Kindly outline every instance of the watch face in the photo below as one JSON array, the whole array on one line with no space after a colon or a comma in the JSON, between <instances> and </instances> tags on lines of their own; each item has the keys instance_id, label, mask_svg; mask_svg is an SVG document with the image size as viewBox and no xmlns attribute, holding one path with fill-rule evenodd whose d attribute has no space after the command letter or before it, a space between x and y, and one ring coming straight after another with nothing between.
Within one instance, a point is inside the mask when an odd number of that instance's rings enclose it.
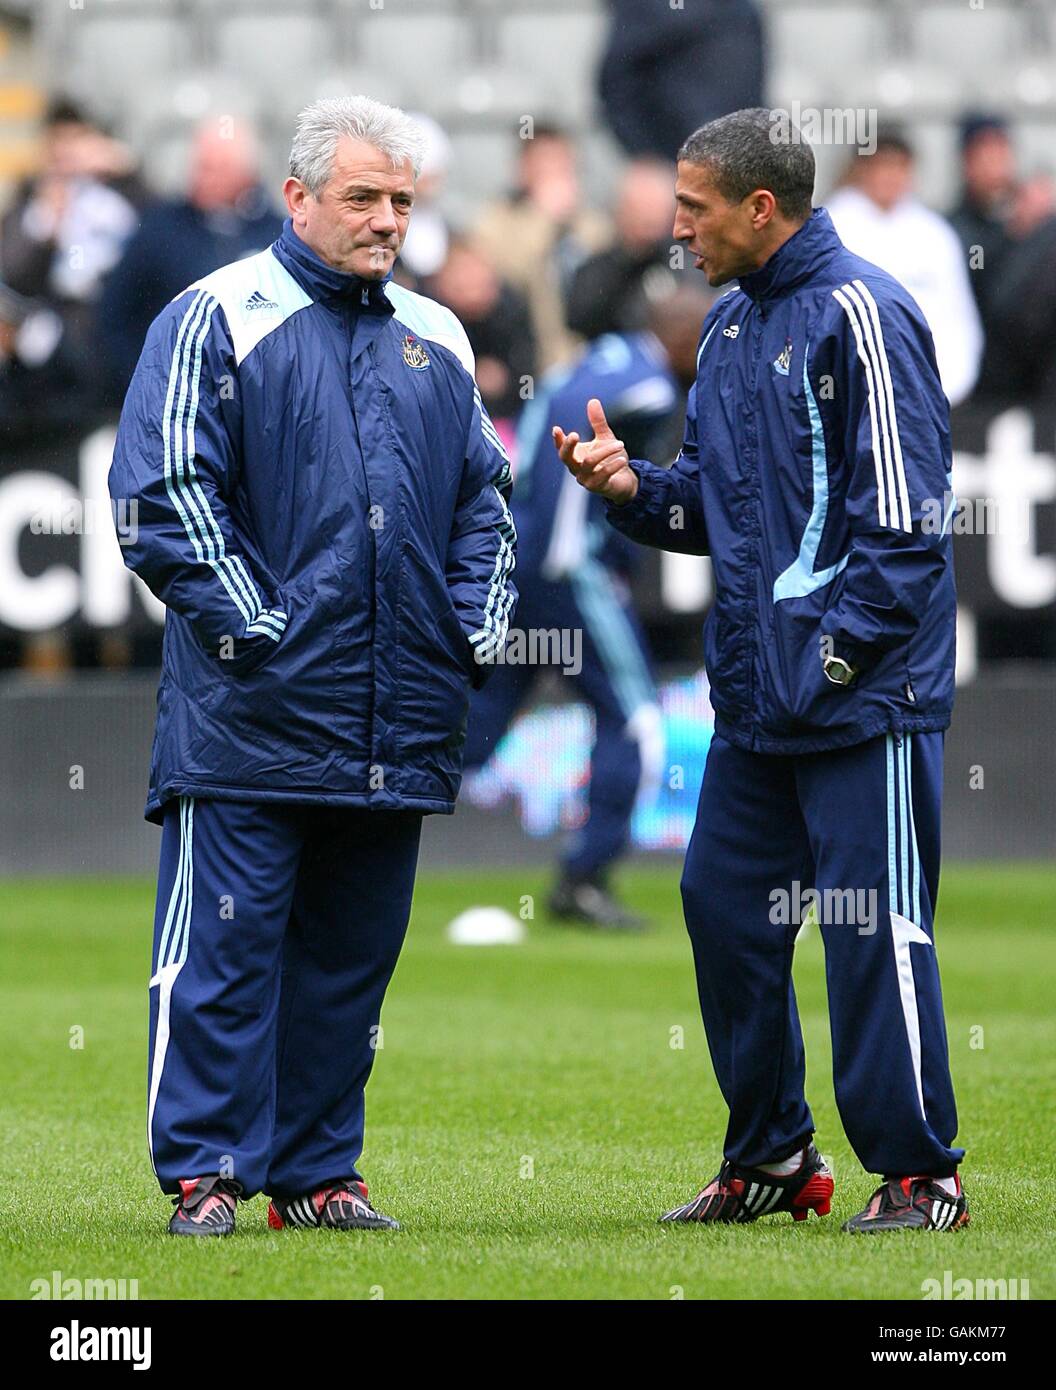
<instances>
[{"instance_id":1,"label":"watch face","mask_svg":"<svg viewBox=\"0 0 1056 1390\"><path fill-rule=\"evenodd\" d=\"M833 683L843 686L849 685L854 675L853 669L842 658L829 657L824 664L824 671L829 680Z\"/></svg>"}]
</instances>

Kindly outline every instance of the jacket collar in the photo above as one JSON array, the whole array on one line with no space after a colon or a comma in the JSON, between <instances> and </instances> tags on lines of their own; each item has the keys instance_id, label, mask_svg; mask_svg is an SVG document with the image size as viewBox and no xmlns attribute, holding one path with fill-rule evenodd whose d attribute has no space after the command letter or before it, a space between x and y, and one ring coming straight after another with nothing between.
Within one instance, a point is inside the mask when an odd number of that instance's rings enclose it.
<instances>
[{"instance_id":1,"label":"jacket collar","mask_svg":"<svg viewBox=\"0 0 1056 1390\"><path fill-rule=\"evenodd\" d=\"M805 281L843 247L827 211L823 208L815 208L805 223L769 257L760 269L740 278L739 286L749 297L758 302L778 297Z\"/></svg>"},{"instance_id":2,"label":"jacket collar","mask_svg":"<svg viewBox=\"0 0 1056 1390\"><path fill-rule=\"evenodd\" d=\"M371 280L331 267L294 232L291 217L284 221L282 233L272 247L275 256L296 281L315 299L339 299L347 301L350 307L391 307L385 291L386 284L392 277L391 271L381 280ZM365 290L368 298L362 298Z\"/></svg>"}]
</instances>

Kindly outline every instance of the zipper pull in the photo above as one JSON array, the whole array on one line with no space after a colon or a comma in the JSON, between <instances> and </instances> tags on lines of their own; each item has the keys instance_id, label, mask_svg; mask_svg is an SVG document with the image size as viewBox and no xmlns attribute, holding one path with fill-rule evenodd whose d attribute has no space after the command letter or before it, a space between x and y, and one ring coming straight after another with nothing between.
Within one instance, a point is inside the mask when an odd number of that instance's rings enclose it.
<instances>
[{"instance_id":1,"label":"zipper pull","mask_svg":"<svg viewBox=\"0 0 1056 1390\"><path fill-rule=\"evenodd\" d=\"M364 287L361 292L361 304L366 307L369 303L369 287Z\"/></svg>"}]
</instances>

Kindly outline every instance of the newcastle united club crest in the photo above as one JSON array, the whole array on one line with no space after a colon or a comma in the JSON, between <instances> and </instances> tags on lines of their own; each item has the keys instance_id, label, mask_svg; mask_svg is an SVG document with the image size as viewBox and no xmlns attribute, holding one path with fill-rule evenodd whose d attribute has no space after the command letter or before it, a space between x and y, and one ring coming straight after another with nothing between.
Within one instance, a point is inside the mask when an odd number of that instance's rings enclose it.
<instances>
[{"instance_id":1,"label":"newcastle united club crest","mask_svg":"<svg viewBox=\"0 0 1056 1390\"><path fill-rule=\"evenodd\" d=\"M411 335L406 335L403 340L403 359L408 366L416 370L423 370L430 366L430 360L422 343Z\"/></svg>"}]
</instances>

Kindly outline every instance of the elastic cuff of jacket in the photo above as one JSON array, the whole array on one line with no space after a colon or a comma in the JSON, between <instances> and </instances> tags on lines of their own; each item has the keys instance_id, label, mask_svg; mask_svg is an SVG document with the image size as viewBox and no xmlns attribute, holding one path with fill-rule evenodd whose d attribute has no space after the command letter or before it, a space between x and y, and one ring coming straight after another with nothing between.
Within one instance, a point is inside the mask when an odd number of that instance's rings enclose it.
<instances>
[{"instance_id":1,"label":"elastic cuff of jacket","mask_svg":"<svg viewBox=\"0 0 1056 1390\"><path fill-rule=\"evenodd\" d=\"M644 483L642 474L634 465L633 459L630 466L638 480L638 486L635 497L623 503L617 503L605 498L606 512L609 518L635 518L648 514L648 504L647 489Z\"/></svg>"}]
</instances>

